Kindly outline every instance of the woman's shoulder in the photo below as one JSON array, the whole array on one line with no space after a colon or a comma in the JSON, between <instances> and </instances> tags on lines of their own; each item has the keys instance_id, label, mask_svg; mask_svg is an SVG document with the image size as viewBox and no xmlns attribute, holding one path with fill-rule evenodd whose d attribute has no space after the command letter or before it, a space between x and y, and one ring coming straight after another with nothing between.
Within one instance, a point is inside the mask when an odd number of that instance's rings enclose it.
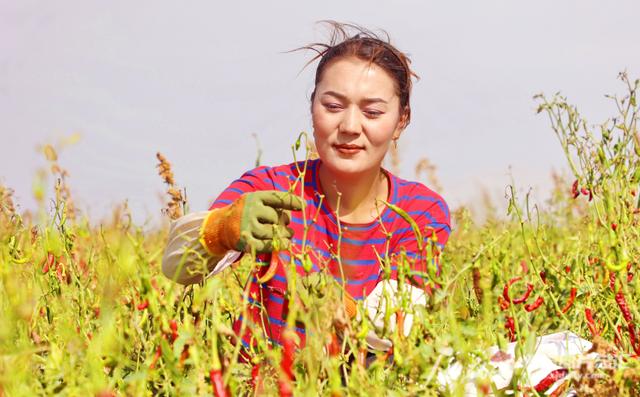
<instances>
[{"instance_id":1,"label":"woman's shoulder","mask_svg":"<svg viewBox=\"0 0 640 397\"><path fill-rule=\"evenodd\" d=\"M241 176L231 182L218 196L209 208L210 209L226 206L231 203L241 195L245 193L268 190L286 191L290 191L292 186L301 186L305 184L296 182L299 177L307 170L311 169L315 170L315 162L307 162L305 167L305 162L292 163L274 166L261 165L244 172Z\"/></svg>"},{"instance_id":2,"label":"woman's shoulder","mask_svg":"<svg viewBox=\"0 0 640 397\"><path fill-rule=\"evenodd\" d=\"M318 159L310 159L312 160L301 161L269 167L271 171L274 175L281 176L297 178L298 177L306 172L314 171L318 163Z\"/></svg>"},{"instance_id":3,"label":"woman's shoulder","mask_svg":"<svg viewBox=\"0 0 640 397\"><path fill-rule=\"evenodd\" d=\"M440 194L424 184L418 181L412 181L403 179L392 174L389 174L391 178L393 186L393 192L392 203L406 210L414 212L421 210L431 212L435 211L440 213L440 218L449 218L449 207L445 200Z\"/></svg>"},{"instance_id":4,"label":"woman's shoulder","mask_svg":"<svg viewBox=\"0 0 640 397\"><path fill-rule=\"evenodd\" d=\"M388 174L390 175L394 190L394 194L397 195L397 202L408 201L412 201L418 199L424 198L434 202L437 201L446 203L444 199L440 194L429 187L418 181L414 181L406 180L392 174Z\"/></svg>"},{"instance_id":5,"label":"woman's shoulder","mask_svg":"<svg viewBox=\"0 0 640 397\"><path fill-rule=\"evenodd\" d=\"M287 190L287 186L291 183L293 183L304 173L314 169L317 164L317 160L309 160L307 161L302 161L272 166L265 165L261 165L245 172L240 179L245 179L249 178L253 179L257 179L268 183L278 190Z\"/></svg>"}]
</instances>

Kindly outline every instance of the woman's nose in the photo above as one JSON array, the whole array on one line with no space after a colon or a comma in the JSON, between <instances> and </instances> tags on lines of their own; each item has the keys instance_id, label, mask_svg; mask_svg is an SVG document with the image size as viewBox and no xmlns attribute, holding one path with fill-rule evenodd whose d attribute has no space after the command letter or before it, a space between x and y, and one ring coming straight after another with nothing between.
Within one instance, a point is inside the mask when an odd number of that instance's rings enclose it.
<instances>
[{"instance_id":1,"label":"woman's nose","mask_svg":"<svg viewBox=\"0 0 640 397\"><path fill-rule=\"evenodd\" d=\"M340 132L352 134L360 134L362 131L362 127L360 117L360 112L358 108L352 107L348 107L344 113L343 111L343 117L340 124Z\"/></svg>"}]
</instances>

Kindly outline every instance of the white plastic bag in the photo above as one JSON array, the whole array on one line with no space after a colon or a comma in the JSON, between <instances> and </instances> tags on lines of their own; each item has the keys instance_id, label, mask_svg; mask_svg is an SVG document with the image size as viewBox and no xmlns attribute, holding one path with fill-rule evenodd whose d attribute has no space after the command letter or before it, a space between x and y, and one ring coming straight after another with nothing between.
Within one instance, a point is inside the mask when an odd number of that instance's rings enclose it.
<instances>
[{"instance_id":1,"label":"white plastic bag","mask_svg":"<svg viewBox=\"0 0 640 397\"><path fill-rule=\"evenodd\" d=\"M447 389L461 381L465 383L464 395L470 397L478 395L477 381L489 378L498 390L506 388L509 384L516 368L522 368L523 370L520 386L538 389L546 394L551 394L568 378L570 370L559 364L589 360L594 360L598 357L597 353L587 353L592 348L592 343L570 332L565 331L538 337L536 341L536 348L532 355L520 358L516 363L515 342L508 344L505 351L501 351L495 346L490 348L488 353L491 358L488 364L479 364L474 368L468 369L462 380L463 366L457 362L452 362L448 369L438 374L438 379L443 389ZM574 395L573 391L569 391L564 395L569 396Z\"/></svg>"}]
</instances>

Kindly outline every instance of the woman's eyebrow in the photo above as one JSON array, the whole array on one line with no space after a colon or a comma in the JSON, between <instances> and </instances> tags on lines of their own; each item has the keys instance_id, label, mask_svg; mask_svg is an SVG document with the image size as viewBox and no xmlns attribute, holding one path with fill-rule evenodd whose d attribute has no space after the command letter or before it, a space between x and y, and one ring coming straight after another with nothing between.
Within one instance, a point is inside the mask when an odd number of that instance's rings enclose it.
<instances>
[{"instance_id":1,"label":"woman's eyebrow","mask_svg":"<svg viewBox=\"0 0 640 397\"><path fill-rule=\"evenodd\" d=\"M375 97L372 98L365 98L361 100L361 102L366 103L383 103L387 104L389 102L381 98ZM344 95L334 91L329 90L322 93L322 95L328 95L333 96L341 100L346 101L347 97Z\"/></svg>"}]
</instances>

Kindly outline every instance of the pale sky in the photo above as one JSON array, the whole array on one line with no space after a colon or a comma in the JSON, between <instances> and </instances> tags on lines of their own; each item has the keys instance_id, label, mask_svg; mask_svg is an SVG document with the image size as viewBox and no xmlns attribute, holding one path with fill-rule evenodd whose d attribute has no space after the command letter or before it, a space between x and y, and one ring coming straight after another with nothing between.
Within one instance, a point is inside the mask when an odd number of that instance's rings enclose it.
<instances>
[{"instance_id":1,"label":"pale sky","mask_svg":"<svg viewBox=\"0 0 640 397\"><path fill-rule=\"evenodd\" d=\"M421 80L415 84L412 99L412 122L398 143L403 157L400 176L413 180L416 161L425 156L437 165L443 195L451 207L476 202L484 185L499 198L510 180L509 168L520 189L532 187L541 201L547 195L551 169L566 170L562 152L545 116L535 114L534 94L562 91L593 124L613 114L613 106L603 95L624 90L615 76L625 68L633 79L640 77L640 48L638 44L640 1L540 0L533 2L501 1L319 1L224 2L202 1L0 1L0 183L15 189L16 199L23 209L34 208L31 187L36 170L47 164L36 146L53 142L77 132L82 140L60 153L60 164L71 172L69 182L76 200L96 218L109 212L112 205L127 199L138 222L159 217L160 203L157 195L165 189L155 170L155 153L160 150L173 164L177 183L186 186L192 210L204 210L227 184L255 165L256 147L252 134L258 135L263 151L262 164L274 165L292 162L291 146L301 130L311 133L309 97L313 87L313 66L300 72L311 53L285 51L326 38L326 31L314 22L325 19L354 22L372 29L385 28L398 48L409 53Z\"/></svg>"}]
</instances>

